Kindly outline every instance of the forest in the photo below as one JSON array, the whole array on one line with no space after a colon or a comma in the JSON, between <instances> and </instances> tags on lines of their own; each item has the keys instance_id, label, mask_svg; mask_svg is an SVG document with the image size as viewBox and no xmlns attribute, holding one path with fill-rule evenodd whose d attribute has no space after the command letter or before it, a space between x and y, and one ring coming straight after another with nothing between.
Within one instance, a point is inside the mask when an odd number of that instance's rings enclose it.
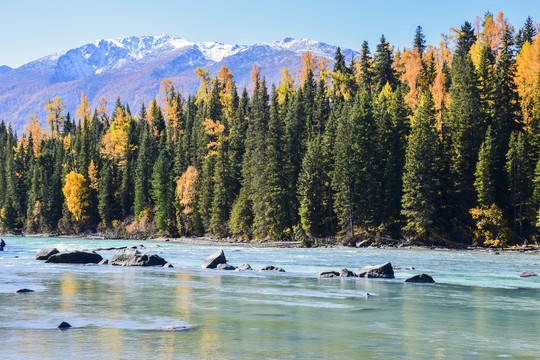
<instances>
[{"instance_id":1,"label":"forest","mask_svg":"<svg viewBox=\"0 0 540 360\"><path fill-rule=\"evenodd\" d=\"M232 73L224 66L213 79L207 70L197 69L201 87L197 93L183 97L169 80L163 80L158 97L134 112L119 97L110 113L105 98L92 110L84 93L73 117L58 98L44 100L48 127L34 115L21 135L14 133L8 119L0 124L0 232L73 234L98 232L118 237L185 236L210 236L218 238L301 241L304 246L314 246L323 239L333 239L352 245L359 239L401 239L424 245L474 244L481 246L521 245L536 242L540 234L540 39L537 26L529 16L522 27L516 30L500 12L497 16L487 13L472 24L468 22L446 34L438 46L427 45L420 25L412 36L411 48L396 51L383 35L372 55L367 42L362 43L360 56L347 63L338 47L333 61L307 53L302 56L302 68L295 72L284 68L281 84L267 84L257 65L253 65L250 88L237 89Z\"/></svg>"}]
</instances>

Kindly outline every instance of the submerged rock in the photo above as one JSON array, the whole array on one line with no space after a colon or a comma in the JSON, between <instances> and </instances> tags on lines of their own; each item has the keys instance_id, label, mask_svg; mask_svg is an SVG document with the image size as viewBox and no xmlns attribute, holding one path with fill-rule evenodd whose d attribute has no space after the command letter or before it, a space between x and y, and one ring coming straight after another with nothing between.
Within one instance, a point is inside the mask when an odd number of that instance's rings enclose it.
<instances>
[{"instance_id":1,"label":"submerged rock","mask_svg":"<svg viewBox=\"0 0 540 360\"><path fill-rule=\"evenodd\" d=\"M285 272L285 270L284 269L280 267L277 267L271 265L265 266L257 270L260 272L263 271L270 271L281 272Z\"/></svg>"},{"instance_id":2,"label":"submerged rock","mask_svg":"<svg viewBox=\"0 0 540 360\"><path fill-rule=\"evenodd\" d=\"M201 268L205 268L214 269L220 264L226 264L227 262L225 255L223 251L224 250L219 250L211 255L200 264Z\"/></svg>"},{"instance_id":3,"label":"submerged rock","mask_svg":"<svg viewBox=\"0 0 540 360\"><path fill-rule=\"evenodd\" d=\"M32 293L35 291L30 289L24 288L23 289L19 289L15 292L18 293Z\"/></svg>"},{"instance_id":4,"label":"submerged rock","mask_svg":"<svg viewBox=\"0 0 540 360\"><path fill-rule=\"evenodd\" d=\"M426 274L422 273L423 274L418 274L410 277L405 280L404 282L427 283L433 283L435 282L433 278L430 276Z\"/></svg>"},{"instance_id":5,"label":"submerged rock","mask_svg":"<svg viewBox=\"0 0 540 360\"><path fill-rule=\"evenodd\" d=\"M55 254L49 257L46 261L46 263L60 263L83 264L97 264L103 260L102 256L94 252L74 251L73 252L61 253Z\"/></svg>"},{"instance_id":6,"label":"submerged rock","mask_svg":"<svg viewBox=\"0 0 540 360\"><path fill-rule=\"evenodd\" d=\"M50 248L48 249L42 249L37 252L36 257L35 255L36 260L46 260L51 256L59 253L59 250L56 248Z\"/></svg>"},{"instance_id":7,"label":"submerged rock","mask_svg":"<svg viewBox=\"0 0 540 360\"><path fill-rule=\"evenodd\" d=\"M340 277L356 277L356 275L355 273L351 271L346 268L342 268L340 273Z\"/></svg>"},{"instance_id":8,"label":"submerged rock","mask_svg":"<svg viewBox=\"0 0 540 360\"><path fill-rule=\"evenodd\" d=\"M234 270L237 268L227 263L222 264L217 265L216 269L221 270Z\"/></svg>"},{"instance_id":9,"label":"submerged rock","mask_svg":"<svg viewBox=\"0 0 540 360\"><path fill-rule=\"evenodd\" d=\"M101 260L98 264L99 265L108 265L109 263L110 262L106 259Z\"/></svg>"},{"instance_id":10,"label":"submerged rock","mask_svg":"<svg viewBox=\"0 0 540 360\"><path fill-rule=\"evenodd\" d=\"M529 271L523 271L520 275L520 277L537 277L538 275L536 273Z\"/></svg>"},{"instance_id":11,"label":"submerged rock","mask_svg":"<svg viewBox=\"0 0 540 360\"><path fill-rule=\"evenodd\" d=\"M243 264L239 266L234 270L237 271L249 271L253 270L251 266L248 264Z\"/></svg>"},{"instance_id":12,"label":"submerged rock","mask_svg":"<svg viewBox=\"0 0 540 360\"><path fill-rule=\"evenodd\" d=\"M317 273L318 277L323 278L329 278L340 277L340 273L336 271L332 270L322 270Z\"/></svg>"},{"instance_id":13,"label":"submerged rock","mask_svg":"<svg viewBox=\"0 0 540 360\"><path fill-rule=\"evenodd\" d=\"M173 265L167 262L164 266L163 264L163 267L168 268L173 268Z\"/></svg>"},{"instance_id":14,"label":"submerged rock","mask_svg":"<svg viewBox=\"0 0 540 360\"><path fill-rule=\"evenodd\" d=\"M373 265L365 266L359 270L356 274L358 277L373 278L394 278L394 272L392 266L390 262L386 262L386 263L378 265Z\"/></svg>"},{"instance_id":15,"label":"submerged rock","mask_svg":"<svg viewBox=\"0 0 540 360\"><path fill-rule=\"evenodd\" d=\"M160 256L153 254L142 253L136 249L130 248L125 248L117 251L109 261L109 265L120 266L163 266L168 262Z\"/></svg>"},{"instance_id":16,"label":"submerged rock","mask_svg":"<svg viewBox=\"0 0 540 360\"><path fill-rule=\"evenodd\" d=\"M58 326L58 329L62 329L64 330L72 327L69 323L65 322L61 322Z\"/></svg>"}]
</instances>

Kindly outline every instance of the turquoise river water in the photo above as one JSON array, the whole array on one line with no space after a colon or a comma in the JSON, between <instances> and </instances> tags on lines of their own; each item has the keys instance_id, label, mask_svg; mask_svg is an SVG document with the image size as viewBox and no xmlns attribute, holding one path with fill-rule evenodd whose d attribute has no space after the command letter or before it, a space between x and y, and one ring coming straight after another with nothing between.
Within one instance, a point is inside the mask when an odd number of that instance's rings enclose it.
<instances>
[{"instance_id":1,"label":"turquoise river water","mask_svg":"<svg viewBox=\"0 0 540 360\"><path fill-rule=\"evenodd\" d=\"M143 242L147 251L158 254L173 264L175 268L146 268L49 264L33 259L40 248L56 247L62 251L138 245L141 241L100 240L53 238L8 237L6 251L0 254L0 359L405 359L540 359L540 278L520 278L519 274L526 269L540 274L540 254L514 253L491 254L478 251L459 251L396 249L294 249L231 247L223 248L231 265L249 263L254 269L267 265L282 266L286 273L220 271L201 269L199 263L220 247L190 245L168 242ZM396 280L344 279L319 279L316 274L318 270L347 268L354 271L365 265L387 262L397 266L416 268L408 271L396 271ZM407 277L422 272L432 275L437 284L412 284L403 282ZM56 329L63 320L74 326L64 331ZM31 288L35 293L17 294L16 289ZM115 251L99 251L104 258L110 258Z\"/></svg>"}]
</instances>

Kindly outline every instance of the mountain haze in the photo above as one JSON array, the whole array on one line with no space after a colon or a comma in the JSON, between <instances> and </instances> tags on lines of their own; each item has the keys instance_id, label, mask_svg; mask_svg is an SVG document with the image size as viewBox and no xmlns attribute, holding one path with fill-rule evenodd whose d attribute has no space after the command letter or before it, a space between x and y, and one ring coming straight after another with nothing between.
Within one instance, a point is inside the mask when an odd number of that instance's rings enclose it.
<instances>
[{"instance_id":1,"label":"mountain haze","mask_svg":"<svg viewBox=\"0 0 540 360\"><path fill-rule=\"evenodd\" d=\"M283 68L288 67L292 75L301 67L301 55L308 51L315 55L332 59L337 47L313 40L287 38L270 44L232 45L216 42L194 43L185 39L166 36L143 36L101 40L73 49L56 53L31 62L15 69L6 66L0 67L0 119L12 123L14 128L20 132L31 115L36 114L41 121L45 118L44 104L47 98L61 97L68 111L73 115L82 92L86 94L92 106L96 106L101 95L107 99L110 112L117 97L129 104L132 111L137 112L142 103L148 104L152 98L158 96L160 83L165 78L171 79L176 88L184 95L193 94L200 86L195 71L197 67L210 70L211 76L215 76L223 65L227 66L232 72L239 89L250 84L250 73L254 64L261 66L261 73L270 84L280 82ZM357 52L344 48L342 52L348 62Z\"/></svg>"}]
</instances>

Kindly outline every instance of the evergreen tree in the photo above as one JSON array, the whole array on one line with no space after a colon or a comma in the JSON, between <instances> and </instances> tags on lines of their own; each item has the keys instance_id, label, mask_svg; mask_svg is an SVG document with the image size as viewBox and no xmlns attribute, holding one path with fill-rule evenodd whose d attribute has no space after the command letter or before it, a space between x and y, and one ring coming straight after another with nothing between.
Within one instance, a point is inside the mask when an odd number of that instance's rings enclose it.
<instances>
[{"instance_id":1,"label":"evergreen tree","mask_svg":"<svg viewBox=\"0 0 540 360\"><path fill-rule=\"evenodd\" d=\"M425 240L431 240L433 233L433 227L436 221L435 216L436 212L438 179L437 160L436 156L438 144L437 135L434 124L434 104L430 93L426 92L422 96L414 117L413 124L407 146L403 179L403 186L402 213L405 217L406 224L404 230L409 231L414 239Z\"/></svg>"},{"instance_id":2,"label":"evergreen tree","mask_svg":"<svg viewBox=\"0 0 540 360\"><path fill-rule=\"evenodd\" d=\"M371 65L371 60L368 42L364 41L362 44L359 65L359 75L358 79L360 88L364 88L368 90L368 91L372 89L373 83L373 77Z\"/></svg>"},{"instance_id":3,"label":"evergreen tree","mask_svg":"<svg viewBox=\"0 0 540 360\"><path fill-rule=\"evenodd\" d=\"M151 154L152 150L151 144L151 140L148 126L147 125L142 128L142 140L137 159L137 163L135 175L135 185L134 208L134 216L138 219L142 211L146 209L150 204L150 179L152 172L152 158Z\"/></svg>"},{"instance_id":4,"label":"evergreen tree","mask_svg":"<svg viewBox=\"0 0 540 360\"><path fill-rule=\"evenodd\" d=\"M513 228L515 233L523 238L526 218L528 207L528 202L530 198L530 166L528 158L528 146L526 136L523 132L513 132L510 139L509 148L506 158L507 160L506 169L508 178L510 198L513 211Z\"/></svg>"},{"instance_id":5,"label":"evergreen tree","mask_svg":"<svg viewBox=\"0 0 540 360\"><path fill-rule=\"evenodd\" d=\"M423 54L426 47L425 42L425 37L423 33L423 30L421 26L417 26L413 43L413 48L417 50L420 55L421 59L423 56Z\"/></svg>"},{"instance_id":6,"label":"evergreen tree","mask_svg":"<svg viewBox=\"0 0 540 360\"><path fill-rule=\"evenodd\" d=\"M485 139L480 148L477 165L476 164L475 180L474 184L477 194L478 204L480 207L487 208L496 202L496 188L494 183L495 179L495 153L494 140L492 134L491 125L486 132Z\"/></svg>"},{"instance_id":7,"label":"evergreen tree","mask_svg":"<svg viewBox=\"0 0 540 360\"><path fill-rule=\"evenodd\" d=\"M153 167L152 178L151 182L152 188L151 192L152 198L155 204L155 211L156 229L162 233L169 234L173 233L174 217L174 212L173 201L174 197L171 174L172 166L172 160L168 149L165 143L165 137L162 138L159 148L160 148L159 155Z\"/></svg>"},{"instance_id":8,"label":"evergreen tree","mask_svg":"<svg viewBox=\"0 0 540 360\"><path fill-rule=\"evenodd\" d=\"M377 46L377 51L374 57L374 82L377 87L383 87L387 83L394 88L397 82L397 77L394 69L393 68L393 51L389 43L382 34L380 42Z\"/></svg>"},{"instance_id":9,"label":"evergreen tree","mask_svg":"<svg viewBox=\"0 0 540 360\"><path fill-rule=\"evenodd\" d=\"M102 167L100 176L99 187L99 193L98 197L99 201L98 207L101 220L104 226L109 227L111 226L114 219L114 202L112 170L112 165L109 161L105 161Z\"/></svg>"},{"instance_id":10,"label":"evergreen tree","mask_svg":"<svg viewBox=\"0 0 540 360\"><path fill-rule=\"evenodd\" d=\"M452 61L452 85L450 89L451 104L450 102L448 123L451 146L451 169L453 181L453 191L454 215L458 218L468 213L468 210L474 206L475 191L473 186L474 180L474 175L479 149L485 133L485 124L483 123L479 107L480 100L475 69L468 51L470 43L468 28L470 26L467 22L462 28L462 32L458 38L458 46Z\"/></svg>"},{"instance_id":11,"label":"evergreen tree","mask_svg":"<svg viewBox=\"0 0 540 360\"><path fill-rule=\"evenodd\" d=\"M516 43L517 51L520 51L523 46L526 42L532 43L533 40L536 35L538 30L537 30L531 17L529 16L528 16L522 29L520 29L517 35L516 39Z\"/></svg>"}]
</instances>

